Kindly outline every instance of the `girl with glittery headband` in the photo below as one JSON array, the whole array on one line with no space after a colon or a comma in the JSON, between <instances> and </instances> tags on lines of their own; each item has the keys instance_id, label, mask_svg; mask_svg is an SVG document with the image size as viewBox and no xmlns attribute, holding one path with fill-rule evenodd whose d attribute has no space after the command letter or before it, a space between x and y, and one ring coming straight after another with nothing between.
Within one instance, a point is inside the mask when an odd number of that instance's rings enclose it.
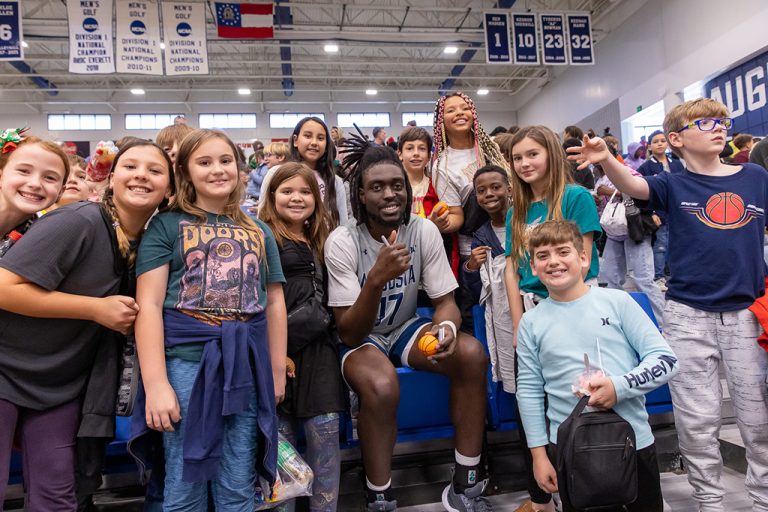
<instances>
[{"instance_id":1,"label":"girl with glittery headband","mask_svg":"<svg viewBox=\"0 0 768 512\"><path fill-rule=\"evenodd\" d=\"M36 213L49 207L58 199L69 174L70 166L66 155L57 144L34 137L24 137L25 129L7 129L0 134L0 232L0 258L20 239L36 218Z\"/></svg>"}]
</instances>

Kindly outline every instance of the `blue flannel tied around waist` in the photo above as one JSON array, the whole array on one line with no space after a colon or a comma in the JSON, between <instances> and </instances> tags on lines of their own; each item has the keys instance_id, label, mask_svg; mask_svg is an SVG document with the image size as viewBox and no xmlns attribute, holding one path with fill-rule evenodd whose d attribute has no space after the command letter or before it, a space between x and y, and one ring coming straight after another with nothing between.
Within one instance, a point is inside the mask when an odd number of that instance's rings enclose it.
<instances>
[{"instance_id":1,"label":"blue flannel tied around waist","mask_svg":"<svg viewBox=\"0 0 768 512\"><path fill-rule=\"evenodd\" d=\"M202 482L214 479L218 471L221 452L225 416L241 413L248 408L252 390L256 390L258 402L257 419L260 437L257 470L269 483L274 483L277 460L277 425L271 362L267 339L265 314L258 314L248 321L225 320L219 325L210 325L178 311L166 309L164 313L165 346L169 347L190 343L205 343L197 376L194 383L184 423L184 462L182 479L186 482Z\"/></svg>"}]
</instances>

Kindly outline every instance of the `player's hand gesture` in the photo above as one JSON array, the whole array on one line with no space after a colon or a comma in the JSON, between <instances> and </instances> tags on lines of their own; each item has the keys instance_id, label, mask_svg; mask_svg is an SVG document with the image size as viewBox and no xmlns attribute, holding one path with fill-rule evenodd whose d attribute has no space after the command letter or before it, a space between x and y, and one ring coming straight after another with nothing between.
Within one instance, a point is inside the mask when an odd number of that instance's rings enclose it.
<instances>
[{"instance_id":1,"label":"player's hand gesture","mask_svg":"<svg viewBox=\"0 0 768 512\"><path fill-rule=\"evenodd\" d=\"M403 274L409 267L411 263L411 256L408 247L401 243L396 243L397 231L393 230L387 238L382 237L385 243L380 250L376 261L369 274L369 278L375 278L377 283L384 284L393 279Z\"/></svg>"},{"instance_id":2,"label":"player's hand gesture","mask_svg":"<svg viewBox=\"0 0 768 512\"><path fill-rule=\"evenodd\" d=\"M585 134L582 146L571 147L567 148L568 160L576 162L579 164L577 168L580 170L586 167L590 164L598 164L608 159L613 157L609 150L607 145L603 139L599 137L588 138Z\"/></svg>"}]
</instances>

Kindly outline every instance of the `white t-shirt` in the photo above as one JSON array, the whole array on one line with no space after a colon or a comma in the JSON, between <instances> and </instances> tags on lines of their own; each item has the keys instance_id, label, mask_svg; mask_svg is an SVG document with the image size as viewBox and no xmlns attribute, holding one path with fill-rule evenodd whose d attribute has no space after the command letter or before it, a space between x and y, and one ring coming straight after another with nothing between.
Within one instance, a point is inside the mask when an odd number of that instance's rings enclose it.
<instances>
[{"instance_id":1,"label":"white t-shirt","mask_svg":"<svg viewBox=\"0 0 768 512\"><path fill-rule=\"evenodd\" d=\"M430 221L411 214L409 225L400 227L397 236L397 243L402 243L409 247L411 254L411 265L402 275L388 282L383 288L378 319L371 333L388 334L416 315L418 289L420 284L430 298L437 298L445 295L458 287L444 252L442 240L438 228ZM332 307L352 306L360 294L367 275L373 266L383 245L381 241L374 240L365 224L357 224L356 219L351 219L348 223L335 229L329 237L325 245L325 261L328 271L328 305Z\"/></svg>"},{"instance_id":2,"label":"white t-shirt","mask_svg":"<svg viewBox=\"0 0 768 512\"><path fill-rule=\"evenodd\" d=\"M423 202L429 188L430 181L427 176L423 176L422 181L416 184L411 183L412 187L412 195L413 197L411 213L412 213L421 217L426 217Z\"/></svg>"},{"instance_id":3,"label":"white t-shirt","mask_svg":"<svg viewBox=\"0 0 768 512\"><path fill-rule=\"evenodd\" d=\"M474 148L457 150L449 146L439 160L433 172L433 184L439 199L451 207L464 205L469 197L473 192L473 177L479 166ZM459 254L467 257L471 252L471 237L459 234Z\"/></svg>"},{"instance_id":4,"label":"white t-shirt","mask_svg":"<svg viewBox=\"0 0 768 512\"><path fill-rule=\"evenodd\" d=\"M491 223L491 226L493 230L500 242L502 247L505 247L506 237L506 226L502 226L498 227L494 226Z\"/></svg>"},{"instance_id":5,"label":"white t-shirt","mask_svg":"<svg viewBox=\"0 0 768 512\"><path fill-rule=\"evenodd\" d=\"M473 190L473 177L478 165L474 148L458 150L448 147L441 157L433 171L433 183L437 194L440 200L445 202L449 206L463 206Z\"/></svg>"}]
</instances>

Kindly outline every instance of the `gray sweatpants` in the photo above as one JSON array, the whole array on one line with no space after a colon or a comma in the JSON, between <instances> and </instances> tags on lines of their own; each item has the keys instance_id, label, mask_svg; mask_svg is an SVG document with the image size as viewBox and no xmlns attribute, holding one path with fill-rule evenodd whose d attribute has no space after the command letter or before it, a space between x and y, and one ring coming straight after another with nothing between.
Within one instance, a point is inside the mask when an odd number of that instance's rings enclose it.
<instances>
[{"instance_id":1,"label":"gray sweatpants","mask_svg":"<svg viewBox=\"0 0 768 512\"><path fill-rule=\"evenodd\" d=\"M755 341L762 330L753 314L747 310L723 313L705 312L668 299L664 312L665 337L679 359L679 371L670 383L680 450L688 469L688 480L694 489L693 496L698 503L702 512L724 512L723 503L724 489L721 483L722 460L718 440L721 423L722 390L717 369L722 364L736 414L737 424L745 444L748 467L745 484L748 494L754 502L753 511L768 512L768 354Z\"/></svg>"}]
</instances>

